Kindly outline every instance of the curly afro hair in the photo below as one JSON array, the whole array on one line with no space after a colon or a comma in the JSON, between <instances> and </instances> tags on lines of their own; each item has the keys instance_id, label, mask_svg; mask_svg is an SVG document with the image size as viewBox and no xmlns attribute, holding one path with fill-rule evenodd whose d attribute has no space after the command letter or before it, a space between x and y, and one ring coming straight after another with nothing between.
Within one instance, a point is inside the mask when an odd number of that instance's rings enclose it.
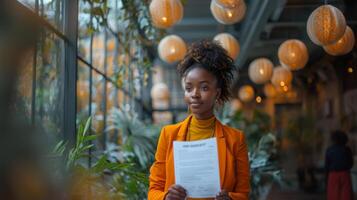
<instances>
[{"instance_id":1,"label":"curly afro hair","mask_svg":"<svg viewBox=\"0 0 357 200\"><path fill-rule=\"evenodd\" d=\"M178 71L181 77L181 78L185 78L189 71L197 67L205 69L211 73L216 77L218 86L221 90L221 94L218 98L218 103L222 104L228 101L231 96L231 84L233 80L233 72L235 69L235 67L233 59L229 57L227 52L219 43L215 41L203 40L204 41L195 42L189 47L188 52L178 66Z\"/></svg>"}]
</instances>

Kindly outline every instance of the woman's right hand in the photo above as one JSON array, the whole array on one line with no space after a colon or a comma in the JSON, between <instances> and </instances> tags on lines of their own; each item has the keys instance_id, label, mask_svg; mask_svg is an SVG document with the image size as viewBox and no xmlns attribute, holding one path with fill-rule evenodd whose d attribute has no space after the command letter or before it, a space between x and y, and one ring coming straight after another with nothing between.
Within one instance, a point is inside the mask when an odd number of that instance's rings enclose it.
<instances>
[{"instance_id":1,"label":"woman's right hand","mask_svg":"<svg viewBox=\"0 0 357 200\"><path fill-rule=\"evenodd\" d=\"M178 185L175 184L175 185L170 186L168 190L168 193L166 195L165 200L183 200L185 199L187 194L186 195L186 191L182 186Z\"/></svg>"}]
</instances>

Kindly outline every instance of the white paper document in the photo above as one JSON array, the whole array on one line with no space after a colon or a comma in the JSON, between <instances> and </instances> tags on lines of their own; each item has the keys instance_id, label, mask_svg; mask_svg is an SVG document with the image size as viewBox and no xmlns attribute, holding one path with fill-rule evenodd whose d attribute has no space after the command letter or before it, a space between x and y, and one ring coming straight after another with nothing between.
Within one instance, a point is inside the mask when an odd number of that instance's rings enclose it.
<instances>
[{"instance_id":1,"label":"white paper document","mask_svg":"<svg viewBox=\"0 0 357 200\"><path fill-rule=\"evenodd\" d=\"M210 138L210 139L188 142L178 141L174 141L173 145L174 149L174 164L175 176L176 184L180 185L186 189L188 197L193 198L210 198L215 197L220 190L219 163L218 158L217 145L216 138Z\"/></svg>"}]
</instances>

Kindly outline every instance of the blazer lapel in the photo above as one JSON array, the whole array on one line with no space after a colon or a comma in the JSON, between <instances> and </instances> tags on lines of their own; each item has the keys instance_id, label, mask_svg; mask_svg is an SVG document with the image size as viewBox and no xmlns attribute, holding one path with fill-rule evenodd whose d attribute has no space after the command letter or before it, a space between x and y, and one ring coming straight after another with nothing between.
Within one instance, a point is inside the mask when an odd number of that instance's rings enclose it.
<instances>
[{"instance_id":1,"label":"blazer lapel","mask_svg":"<svg viewBox=\"0 0 357 200\"><path fill-rule=\"evenodd\" d=\"M216 119L215 134L216 132L217 142L218 154L219 160L220 178L221 188L223 185L225 176L226 166L226 155L227 151L226 146L226 141L223 132L223 125L217 120Z\"/></svg>"},{"instance_id":2,"label":"blazer lapel","mask_svg":"<svg viewBox=\"0 0 357 200\"><path fill-rule=\"evenodd\" d=\"M188 127L192 118L192 115L191 115L187 117L183 122L178 132L176 139L178 141L185 141L187 134Z\"/></svg>"}]
</instances>

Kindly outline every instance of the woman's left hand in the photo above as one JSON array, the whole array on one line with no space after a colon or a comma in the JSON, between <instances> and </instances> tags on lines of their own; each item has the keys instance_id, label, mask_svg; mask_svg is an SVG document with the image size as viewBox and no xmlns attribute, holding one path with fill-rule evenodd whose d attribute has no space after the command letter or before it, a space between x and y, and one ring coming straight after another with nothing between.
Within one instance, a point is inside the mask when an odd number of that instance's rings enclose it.
<instances>
[{"instance_id":1,"label":"woman's left hand","mask_svg":"<svg viewBox=\"0 0 357 200\"><path fill-rule=\"evenodd\" d=\"M230 200L231 198L229 196L227 191L223 190L222 190L216 195L215 200Z\"/></svg>"}]
</instances>

